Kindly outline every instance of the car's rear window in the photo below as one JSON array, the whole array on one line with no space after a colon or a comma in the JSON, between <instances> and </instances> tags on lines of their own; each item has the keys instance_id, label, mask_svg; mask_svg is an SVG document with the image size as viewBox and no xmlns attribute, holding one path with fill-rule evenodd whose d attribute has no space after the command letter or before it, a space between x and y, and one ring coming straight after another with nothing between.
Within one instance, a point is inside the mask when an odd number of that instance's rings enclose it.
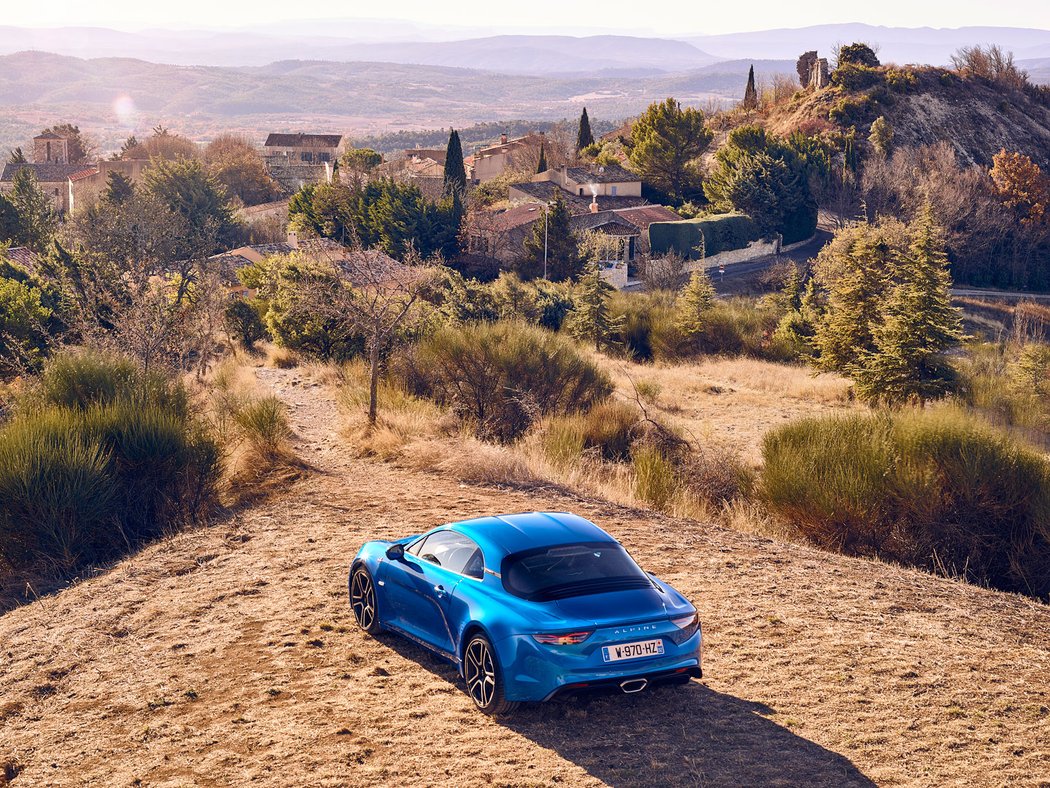
<instances>
[{"instance_id":1,"label":"car's rear window","mask_svg":"<svg viewBox=\"0 0 1050 788\"><path fill-rule=\"evenodd\" d=\"M501 574L504 588L513 595L534 601L548 601L574 596L649 587L652 582L620 545L614 542L590 542L535 548L509 555L502 561Z\"/></svg>"}]
</instances>

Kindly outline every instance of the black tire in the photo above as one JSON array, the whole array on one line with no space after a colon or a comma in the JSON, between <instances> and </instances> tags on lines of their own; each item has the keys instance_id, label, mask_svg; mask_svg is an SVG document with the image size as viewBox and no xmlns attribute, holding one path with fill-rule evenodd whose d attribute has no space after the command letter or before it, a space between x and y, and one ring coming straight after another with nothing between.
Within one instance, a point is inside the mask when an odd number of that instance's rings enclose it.
<instances>
[{"instance_id":1,"label":"black tire","mask_svg":"<svg viewBox=\"0 0 1050 788\"><path fill-rule=\"evenodd\" d=\"M486 636L481 633L473 635L464 650L464 672L467 693L481 712L491 715L504 715L512 712L518 707L519 703L506 700L504 693L505 688L502 671L498 658L490 642Z\"/></svg>"},{"instance_id":2,"label":"black tire","mask_svg":"<svg viewBox=\"0 0 1050 788\"><path fill-rule=\"evenodd\" d=\"M360 628L370 635L377 635L382 629L379 616L375 584L369 571L362 565L352 571L348 584L351 609Z\"/></svg>"}]
</instances>

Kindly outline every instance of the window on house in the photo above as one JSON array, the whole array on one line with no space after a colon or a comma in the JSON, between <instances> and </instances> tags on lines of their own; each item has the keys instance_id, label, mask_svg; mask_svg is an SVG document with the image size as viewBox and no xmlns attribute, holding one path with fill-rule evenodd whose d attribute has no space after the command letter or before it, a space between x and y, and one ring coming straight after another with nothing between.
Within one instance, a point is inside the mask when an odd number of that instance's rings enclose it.
<instances>
[{"instance_id":1,"label":"window on house","mask_svg":"<svg viewBox=\"0 0 1050 788\"><path fill-rule=\"evenodd\" d=\"M611 196L617 196L617 186L613 184L610 188L610 192Z\"/></svg>"},{"instance_id":2,"label":"window on house","mask_svg":"<svg viewBox=\"0 0 1050 788\"><path fill-rule=\"evenodd\" d=\"M317 160L320 162L328 162L330 159L330 154L326 152L321 152L317 154Z\"/></svg>"}]
</instances>

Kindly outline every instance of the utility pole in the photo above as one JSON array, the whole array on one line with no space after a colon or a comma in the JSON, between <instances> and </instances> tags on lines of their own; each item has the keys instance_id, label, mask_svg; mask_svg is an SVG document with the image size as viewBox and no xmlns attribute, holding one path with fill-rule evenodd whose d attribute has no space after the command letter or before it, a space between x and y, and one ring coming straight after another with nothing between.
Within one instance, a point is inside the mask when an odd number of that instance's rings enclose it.
<instances>
[{"instance_id":1,"label":"utility pole","mask_svg":"<svg viewBox=\"0 0 1050 788\"><path fill-rule=\"evenodd\" d=\"M543 279L547 280L547 269L548 247L548 221L550 205L548 201L545 205L544 236L544 262Z\"/></svg>"}]
</instances>

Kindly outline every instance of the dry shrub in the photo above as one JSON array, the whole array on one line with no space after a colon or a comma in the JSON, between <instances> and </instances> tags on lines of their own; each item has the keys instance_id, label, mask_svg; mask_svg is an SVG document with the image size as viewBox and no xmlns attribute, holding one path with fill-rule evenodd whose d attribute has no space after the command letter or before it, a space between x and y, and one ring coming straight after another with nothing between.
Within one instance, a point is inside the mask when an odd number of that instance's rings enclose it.
<instances>
[{"instance_id":1,"label":"dry shrub","mask_svg":"<svg viewBox=\"0 0 1050 788\"><path fill-rule=\"evenodd\" d=\"M614 462L626 461L630 458L631 444L640 433L640 414L637 408L622 402L607 400L596 405L584 413L550 417L541 428L542 440L545 451L553 462L566 464L574 462L586 451L603 460Z\"/></svg>"},{"instance_id":2,"label":"dry shrub","mask_svg":"<svg viewBox=\"0 0 1050 788\"><path fill-rule=\"evenodd\" d=\"M407 446L403 456L410 467L449 475L461 482L499 486L531 486L541 481L530 468L528 463L515 449L483 442L474 438L462 438L452 441L429 440L419 441Z\"/></svg>"},{"instance_id":3,"label":"dry shrub","mask_svg":"<svg viewBox=\"0 0 1050 788\"><path fill-rule=\"evenodd\" d=\"M632 452L632 460L635 473L635 495L641 500L658 509L667 509L681 490L677 465L664 454L656 444L645 443L636 447Z\"/></svg>"},{"instance_id":4,"label":"dry shrub","mask_svg":"<svg viewBox=\"0 0 1050 788\"><path fill-rule=\"evenodd\" d=\"M823 547L857 555L876 556L1011 591L1047 598L1050 593L1050 467L1046 458L974 419L972 413L943 407L935 411L906 411L901 413L806 419L786 426L765 436L762 491L770 506L802 536Z\"/></svg>"},{"instance_id":5,"label":"dry shrub","mask_svg":"<svg viewBox=\"0 0 1050 788\"><path fill-rule=\"evenodd\" d=\"M609 377L568 339L537 327L515 321L444 328L427 337L396 360L392 367L395 376L412 393L427 397L448 408L473 428L477 436L504 442L515 440L544 414L580 412L608 397L613 390Z\"/></svg>"},{"instance_id":6,"label":"dry shrub","mask_svg":"<svg viewBox=\"0 0 1050 788\"><path fill-rule=\"evenodd\" d=\"M750 495L754 484L754 471L743 463L735 452L720 448L698 448L685 456L680 472L680 477L684 495L691 497L711 506L719 508Z\"/></svg>"},{"instance_id":7,"label":"dry shrub","mask_svg":"<svg viewBox=\"0 0 1050 788\"><path fill-rule=\"evenodd\" d=\"M291 433L286 404L275 395L268 395L244 404L235 415L235 420L254 457L272 461L287 451L287 443Z\"/></svg>"},{"instance_id":8,"label":"dry shrub","mask_svg":"<svg viewBox=\"0 0 1050 788\"><path fill-rule=\"evenodd\" d=\"M267 364L272 367L280 369L287 369L296 367L300 362L298 354L292 350L284 347L273 345L269 345L266 350L267 360Z\"/></svg>"}]
</instances>

